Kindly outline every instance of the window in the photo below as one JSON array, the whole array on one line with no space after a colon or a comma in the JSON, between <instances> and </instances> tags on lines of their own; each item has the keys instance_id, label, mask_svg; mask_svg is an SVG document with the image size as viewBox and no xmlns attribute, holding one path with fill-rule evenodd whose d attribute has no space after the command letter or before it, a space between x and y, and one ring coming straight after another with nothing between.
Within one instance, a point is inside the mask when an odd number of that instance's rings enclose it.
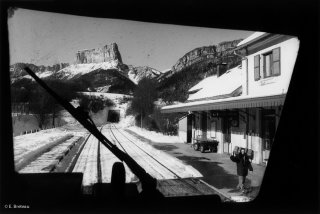
<instances>
[{"instance_id":1,"label":"window","mask_svg":"<svg viewBox=\"0 0 320 214\"><path fill-rule=\"evenodd\" d=\"M265 53L262 55L263 59L263 74L261 77L260 72L260 55L256 55L254 58L254 80L256 81L262 78L267 78L272 76L276 76L280 75L280 48L276 48L269 52Z\"/></svg>"},{"instance_id":2,"label":"window","mask_svg":"<svg viewBox=\"0 0 320 214\"><path fill-rule=\"evenodd\" d=\"M260 55L256 55L254 58L254 77L255 81L259 80L260 78Z\"/></svg>"},{"instance_id":3,"label":"window","mask_svg":"<svg viewBox=\"0 0 320 214\"><path fill-rule=\"evenodd\" d=\"M210 128L211 128L210 135L211 138L216 138L216 121L211 121Z\"/></svg>"},{"instance_id":4,"label":"window","mask_svg":"<svg viewBox=\"0 0 320 214\"><path fill-rule=\"evenodd\" d=\"M280 48L275 48L277 49L274 49L272 53L273 59L273 74L274 76L279 75L280 75Z\"/></svg>"}]
</instances>

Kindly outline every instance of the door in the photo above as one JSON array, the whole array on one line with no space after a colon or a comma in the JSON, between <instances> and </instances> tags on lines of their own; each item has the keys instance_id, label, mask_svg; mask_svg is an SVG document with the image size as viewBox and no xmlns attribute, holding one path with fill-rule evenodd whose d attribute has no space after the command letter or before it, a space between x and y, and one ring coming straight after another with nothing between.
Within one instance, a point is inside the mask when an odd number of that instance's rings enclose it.
<instances>
[{"instance_id":1,"label":"door","mask_svg":"<svg viewBox=\"0 0 320 214\"><path fill-rule=\"evenodd\" d=\"M273 142L276 130L276 125L275 110L273 109L264 109L262 113L262 146L263 158L263 162L267 162L269 158L269 156Z\"/></svg>"},{"instance_id":2,"label":"door","mask_svg":"<svg viewBox=\"0 0 320 214\"><path fill-rule=\"evenodd\" d=\"M228 154L230 153L229 149L229 145L231 142L231 125L228 117L224 117L223 120L223 151L224 153L228 153Z\"/></svg>"}]
</instances>

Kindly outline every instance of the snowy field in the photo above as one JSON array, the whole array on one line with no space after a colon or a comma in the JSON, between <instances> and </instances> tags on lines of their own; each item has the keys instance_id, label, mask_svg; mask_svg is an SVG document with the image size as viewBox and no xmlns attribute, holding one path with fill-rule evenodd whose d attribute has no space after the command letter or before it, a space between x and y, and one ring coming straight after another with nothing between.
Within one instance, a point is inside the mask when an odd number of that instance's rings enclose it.
<instances>
[{"instance_id":1,"label":"snowy field","mask_svg":"<svg viewBox=\"0 0 320 214\"><path fill-rule=\"evenodd\" d=\"M181 139L177 136L172 136L164 135L161 133L156 132L152 131L145 130L135 126L130 126L132 127L128 127L127 129L134 132L139 135L152 141L156 143L184 143L182 139Z\"/></svg>"}]
</instances>

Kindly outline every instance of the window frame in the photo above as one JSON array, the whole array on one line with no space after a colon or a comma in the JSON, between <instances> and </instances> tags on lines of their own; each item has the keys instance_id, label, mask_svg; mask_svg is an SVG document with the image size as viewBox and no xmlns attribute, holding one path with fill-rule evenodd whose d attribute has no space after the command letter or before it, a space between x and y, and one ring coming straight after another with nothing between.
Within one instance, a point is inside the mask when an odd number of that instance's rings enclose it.
<instances>
[{"instance_id":1,"label":"window frame","mask_svg":"<svg viewBox=\"0 0 320 214\"><path fill-rule=\"evenodd\" d=\"M272 50L270 51L269 51L265 53L262 54L263 58L263 77L262 79L268 78L274 76L273 73L273 50ZM270 65L269 63L270 69L270 75L267 75L267 67L266 60L267 56L270 56Z\"/></svg>"},{"instance_id":2,"label":"window frame","mask_svg":"<svg viewBox=\"0 0 320 214\"><path fill-rule=\"evenodd\" d=\"M256 81L265 79L273 77L280 76L281 74L281 49L282 48L278 47L271 50L265 52L261 54L254 56L254 58L259 56L260 61L262 57L262 62L261 64L259 60L259 71L263 70L262 71L262 76L260 72L259 78L256 78L256 75L254 75L254 80ZM267 56L270 55L270 75L267 75L266 70L267 69L266 62L266 56ZM275 50L277 50L279 51L277 60L274 59L274 54ZM278 63L279 68L279 72L277 73L275 73L275 64ZM258 67L254 65L254 73L256 73L256 68L258 68ZM261 68L262 65L262 70Z\"/></svg>"},{"instance_id":3,"label":"window frame","mask_svg":"<svg viewBox=\"0 0 320 214\"><path fill-rule=\"evenodd\" d=\"M263 78L260 73L261 69L260 66L261 68L261 64L260 62L261 58L259 54L257 55L255 55L254 58L254 80L257 81Z\"/></svg>"},{"instance_id":4,"label":"window frame","mask_svg":"<svg viewBox=\"0 0 320 214\"><path fill-rule=\"evenodd\" d=\"M215 120L211 120L210 123L210 137L212 138L216 138L217 136L217 121ZM214 129L212 128L214 127ZM213 125L214 123L214 126Z\"/></svg>"}]
</instances>

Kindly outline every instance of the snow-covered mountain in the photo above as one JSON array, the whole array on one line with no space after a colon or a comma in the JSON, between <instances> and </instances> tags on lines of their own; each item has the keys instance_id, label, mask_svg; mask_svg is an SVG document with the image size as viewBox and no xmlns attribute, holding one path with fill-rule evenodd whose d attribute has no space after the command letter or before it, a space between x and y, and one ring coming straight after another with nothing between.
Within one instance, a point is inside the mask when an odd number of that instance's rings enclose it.
<instances>
[{"instance_id":1,"label":"snow-covered mountain","mask_svg":"<svg viewBox=\"0 0 320 214\"><path fill-rule=\"evenodd\" d=\"M61 79L71 79L79 77L83 75L88 74L96 70L101 70L118 69L118 61L111 61L107 62L98 63L78 64L73 64L67 67L62 69L55 73L52 73L53 77Z\"/></svg>"},{"instance_id":2,"label":"snow-covered mountain","mask_svg":"<svg viewBox=\"0 0 320 214\"><path fill-rule=\"evenodd\" d=\"M145 77L150 78L156 78L161 75L161 72L153 68L146 66L139 66L137 67L129 66L128 76L134 83L138 84L139 81Z\"/></svg>"},{"instance_id":3,"label":"snow-covered mountain","mask_svg":"<svg viewBox=\"0 0 320 214\"><path fill-rule=\"evenodd\" d=\"M81 91L88 91L105 92L114 93L131 94L136 86L134 82L129 79L126 72L122 69L122 65L120 66L118 61L111 61L107 62L96 63L78 64L73 64L58 71L50 71L46 70L42 72L36 69L31 69L41 78L45 80L59 80L63 81L67 83L69 82L78 85ZM24 71L20 68L23 71L16 75L18 73L13 71L11 73L11 85L14 87L20 87L25 84L30 84L27 80L34 82L34 80Z\"/></svg>"},{"instance_id":4,"label":"snow-covered mountain","mask_svg":"<svg viewBox=\"0 0 320 214\"><path fill-rule=\"evenodd\" d=\"M23 69L23 67L27 66L37 74L41 79L56 79L66 81L73 81L80 85L83 85L83 90L88 91L104 92L123 93L131 93L140 80L145 77L152 78L157 77L162 73L155 69L145 66L140 66L136 67L129 65L123 64L120 52L116 43L111 43L110 45L106 45L101 48L81 50L76 52L75 57L75 63L70 65L65 63L58 64L53 66L47 66L47 67L24 63L16 63L10 67L11 83L14 84L29 79L33 80Z\"/></svg>"}]
</instances>

